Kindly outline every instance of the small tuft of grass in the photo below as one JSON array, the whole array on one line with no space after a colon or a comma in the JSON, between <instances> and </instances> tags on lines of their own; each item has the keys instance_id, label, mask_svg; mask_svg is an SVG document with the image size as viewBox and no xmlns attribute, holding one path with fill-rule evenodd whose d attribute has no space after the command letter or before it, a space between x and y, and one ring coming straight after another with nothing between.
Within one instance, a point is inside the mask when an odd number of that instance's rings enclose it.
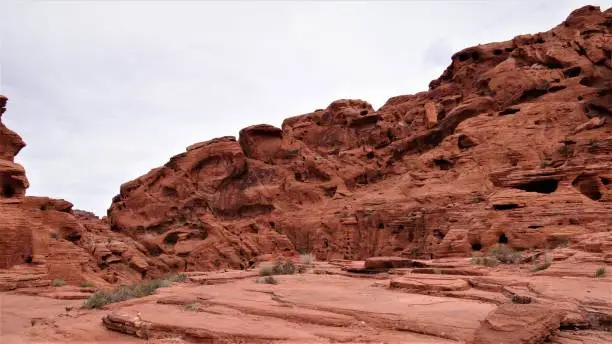
<instances>
[{"instance_id":1,"label":"small tuft of grass","mask_svg":"<svg viewBox=\"0 0 612 344\"><path fill-rule=\"evenodd\" d=\"M309 266L313 265L316 260L316 256L314 254L310 253L308 253L300 255L300 264L304 265Z\"/></svg>"},{"instance_id":2,"label":"small tuft of grass","mask_svg":"<svg viewBox=\"0 0 612 344\"><path fill-rule=\"evenodd\" d=\"M597 269L594 276L597 278L601 278L607 275L607 269L605 267L601 267Z\"/></svg>"},{"instance_id":3,"label":"small tuft of grass","mask_svg":"<svg viewBox=\"0 0 612 344\"><path fill-rule=\"evenodd\" d=\"M62 279L54 279L52 282L52 286L55 287L60 287L66 285L66 282Z\"/></svg>"},{"instance_id":4,"label":"small tuft of grass","mask_svg":"<svg viewBox=\"0 0 612 344\"><path fill-rule=\"evenodd\" d=\"M198 302L194 302L194 303L185 304L184 307L184 309L188 311L197 312L199 309L200 304Z\"/></svg>"},{"instance_id":5,"label":"small tuft of grass","mask_svg":"<svg viewBox=\"0 0 612 344\"><path fill-rule=\"evenodd\" d=\"M256 281L256 283L261 284L278 284L278 281L272 276L267 276L259 278Z\"/></svg>"}]
</instances>

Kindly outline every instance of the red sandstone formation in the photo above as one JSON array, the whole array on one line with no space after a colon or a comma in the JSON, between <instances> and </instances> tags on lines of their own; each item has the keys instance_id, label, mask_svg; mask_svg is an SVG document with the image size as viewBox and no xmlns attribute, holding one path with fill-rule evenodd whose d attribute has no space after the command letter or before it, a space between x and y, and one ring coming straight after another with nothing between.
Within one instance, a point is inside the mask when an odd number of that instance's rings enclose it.
<instances>
[{"instance_id":1,"label":"red sandstone formation","mask_svg":"<svg viewBox=\"0 0 612 344\"><path fill-rule=\"evenodd\" d=\"M612 248L609 229L612 224L612 62L611 9L604 12L589 5L573 12L562 24L546 32L519 36L509 41L476 46L459 51L441 77L431 82L429 91L391 98L377 111L362 100L336 100L325 109L286 119L280 129L266 124L241 129L239 138L225 137L193 145L163 166L123 185L108 211L112 231L126 233L146 246L149 255L160 257L171 268L194 270L249 266L263 254L312 250L319 259L361 259L376 255L430 258L468 255L504 243L516 249L551 248L564 244L601 252ZM587 244L596 234L605 245Z\"/></svg>"},{"instance_id":2,"label":"red sandstone formation","mask_svg":"<svg viewBox=\"0 0 612 344\"><path fill-rule=\"evenodd\" d=\"M26 197L25 193L28 183L23 167L14 162L14 157L25 144L19 136L0 123L0 269L8 269L0 271L0 291L10 290L18 288L47 286L55 279L61 279L69 283L76 284L87 282L101 286L112 283L137 280L148 273L153 274L169 270L168 265L145 256L145 247L124 235L111 232L107 223L89 213L72 209L72 204L64 200L59 200L42 197ZM7 100L5 96L0 96L1 115L5 112Z\"/></svg>"}]
</instances>

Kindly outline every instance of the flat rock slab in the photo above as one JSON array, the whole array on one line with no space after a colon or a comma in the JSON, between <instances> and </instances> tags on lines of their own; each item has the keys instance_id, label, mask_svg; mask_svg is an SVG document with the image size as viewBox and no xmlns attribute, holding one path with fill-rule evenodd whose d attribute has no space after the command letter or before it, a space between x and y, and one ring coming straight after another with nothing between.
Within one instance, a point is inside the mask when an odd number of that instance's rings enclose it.
<instances>
[{"instance_id":1,"label":"flat rock slab","mask_svg":"<svg viewBox=\"0 0 612 344\"><path fill-rule=\"evenodd\" d=\"M231 270L226 272L217 272L205 273L196 275L188 276L189 280L196 283L205 284L220 284L242 279L255 277L259 275L258 270L245 271L241 270Z\"/></svg>"},{"instance_id":2,"label":"flat rock slab","mask_svg":"<svg viewBox=\"0 0 612 344\"><path fill-rule=\"evenodd\" d=\"M412 275L410 276L406 276L390 281L390 287L417 293L447 291L462 291L470 289L469 283L465 280L450 276L416 276Z\"/></svg>"}]
</instances>

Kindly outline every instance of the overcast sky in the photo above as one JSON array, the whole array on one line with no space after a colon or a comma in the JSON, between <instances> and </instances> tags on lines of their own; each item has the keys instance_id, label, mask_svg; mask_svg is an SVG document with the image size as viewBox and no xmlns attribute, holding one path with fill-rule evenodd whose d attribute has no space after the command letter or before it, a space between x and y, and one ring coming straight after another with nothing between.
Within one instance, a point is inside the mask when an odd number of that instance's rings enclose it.
<instances>
[{"instance_id":1,"label":"overcast sky","mask_svg":"<svg viewBox=\"0 0 612 344\"><path fill-rule=\"evenodd\" d=\"M9 97L8 111L3 117L4 123L23 137L27 144L16 160L25 166L30 183L28 195L42 195L69 200L78 208L104 215L120 185L163 164L173 155L183 152L186 146L219 136L236 135L241 128L252 124L267 123L279 126L284 118L323 108L338 98L366 99L378 109L389 97L426 90L430 80L437 78L448 64L453 53L467 46L510 39L516 35L547 30L563 21L572 10L590 2L584 1L488 1L300 2L296 1L238 2L187 1L183 2L64 1L14 2L3 0L0 6L1 52L1 93ZM605 9L612 5L610 1L591 1Z\"/></svg>"}]
</instances>

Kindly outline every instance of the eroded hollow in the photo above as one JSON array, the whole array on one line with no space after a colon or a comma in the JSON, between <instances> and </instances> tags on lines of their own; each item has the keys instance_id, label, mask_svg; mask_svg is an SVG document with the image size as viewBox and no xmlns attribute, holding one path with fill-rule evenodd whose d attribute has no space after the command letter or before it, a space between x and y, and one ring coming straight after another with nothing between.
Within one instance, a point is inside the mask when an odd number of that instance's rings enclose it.
<instances>
[{"instance_id":1,"label":"eroded hollow","mask_svg":"<svg viewBox=\"0 0 612 344\"><path fill-rule=\"evenodd\" d=\"M563 71L564 76L568 78L571 78L579 76L581 73L582 72L581 67L575 66L577 67L572 67L567 69Z\"/></svg>"},{"instance_id":2,"label":"eroded hollow","mask_svg":"<svg viewBox=\"0 0 612 344\"><path fill-rule=\"evenodd\" d=\"M529 192L534 192L548 194L552 193L556 191L558 187L559 181L555 179L547 179L543 180L536 180L521 184L515 186L515 188L523 190Z\"/></svg>"},{"instance_id":3,"label":"eroded hollow","mask_svg":"<svg viewBox=\"0 0 612 344\"><path fill-rule=\"evenodd\" d=\"M513 203L504 203L500 204L494 204L493 206L494 210L509 210L519 208L519 204Z\"/></svg>"},{"instance_id":4,"label":"eroded hollow","mask_svg":"<svg viewBox=\"0 0 612 344\"><path fill-rule=\"evenodd\" d=\"M179 236L177 232L171 232L173 233L169 233L164 239L164 242L165 244L174 245L178 242L179 238Z\"/></svg>"},{"instance_id":5,"label":"eroded hollow","mask_svg":"<svg viewBox=\"0 0 612 344\"><path fill-rule=\"evenodd\" d=\"M602 193L600 181L596 176L583 174L577 177L572 183L572 184L578 191L592 200L596 201L601 199L603 194Z\"/></svg>"},{"instance_id":6,"label":"eroded hollow","mask_svg":"<svg viewBox=\"0 0 612 344\"><path fill-rule=\"evenodd\" d=\"M507 244L509 242L508 237L504 234L506 233L501 233L498 239L498 243L503 244Z\"/></svg>"},{"instance_id":7,"label":"eroded hollow","mask_svg":"<svg viewBox=\"0 0 612 344\"><path fill-rule=\"evenodd\" d=\"M2 192L1 193L2 197L6 198L10 198L16 195L16 191L15 189L11 184L5 183L2 188Z\"/></svg>"},{"instance_id":8,"label":"eroded hollow","mask_svg":"<svg viewBox=\"0 0 612 344\"><path fill-rule=\"evenodd\" d=\"M452 168L454 163L446 159L434 159L433 161L436 166L441 170L448 170Z\"/></svg>"},{"instance_id":9,"label":"eroded hollow","mask_svg":"<svg viewBox=\"0 0 612 344\"><path fill-rule=\"evenodd\" d=\"M476 243L471 243L471 247L472 251L478 251L482 250L482 244L479 242L474 242Z\"/></svg>"}]
</instances>

